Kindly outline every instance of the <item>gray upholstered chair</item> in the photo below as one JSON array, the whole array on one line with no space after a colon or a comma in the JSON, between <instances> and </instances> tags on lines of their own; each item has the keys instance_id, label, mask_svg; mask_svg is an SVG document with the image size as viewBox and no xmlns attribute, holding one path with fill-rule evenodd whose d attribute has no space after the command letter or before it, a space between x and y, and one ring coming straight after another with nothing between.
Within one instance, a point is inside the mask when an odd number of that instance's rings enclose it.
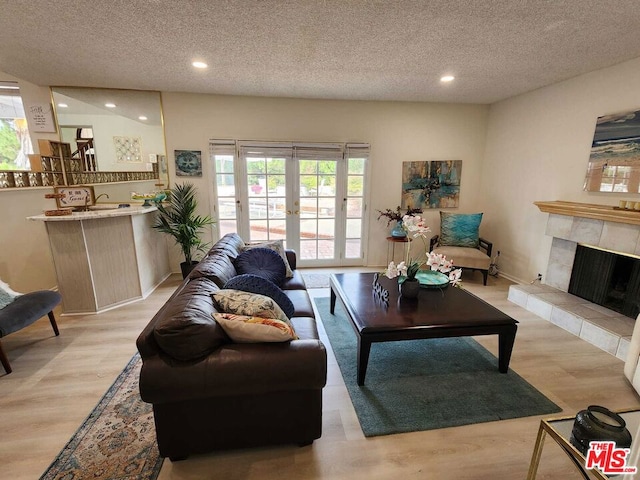
<instances>
[{"instance_id":1,"label":"gray upholstered chair","mask_svg":"<svg viewBox=\"0 0 640 480\"><path fill-rule=\"evenodd\" d=\"M481 271L483 275L483 284L486 285L491 258L493 244L479 236L479 227L482 217L482 213L468 214L459 214L440 211L441 225L440 234L430 238L430 251L444 255L453 261L455 267L464 269L477 270Z\"/></svg>"},{"instance_id":2,"label":"gray upholstered chair","mask_svg":"<svg viewBox=\"0 0 640 480\"><path fill-rule=\"evenodd\" d=\"M58 292L47 290L28 293L19 296L5 307L0 310L0 339L21 329L30 325L47 314L56 337L60 334L54 317L53 310L61 301L61 296ZM0 361L8 375L12 370L9 362L0 342Z\"/></svg>"}]
</instances>

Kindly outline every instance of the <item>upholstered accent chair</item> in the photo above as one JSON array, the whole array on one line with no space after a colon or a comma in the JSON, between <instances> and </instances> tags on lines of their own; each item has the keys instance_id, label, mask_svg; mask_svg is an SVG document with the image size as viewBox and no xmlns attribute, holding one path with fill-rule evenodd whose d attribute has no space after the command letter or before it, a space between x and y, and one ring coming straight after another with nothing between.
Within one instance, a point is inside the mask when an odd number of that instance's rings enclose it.
<instances>
[{"instance_id":1,"label":"upholstered accent chair","mask_svg":"<svg viewBox=\"0 0 640 480\"><path fill-rule=\"evenodd\" d=\"M11 303L0 309L0 338L1 338L25 328L46 315L49 319L55 335L59 336L59 331L54 317L53 310L60 302L62 298L57 291L43 290L29 293L17 296ZM7 374L11 373L12 369L0 342L0 360Z\"/></svg>"},{"instance_id":2,"label":"upholstered accent chair","mask_svg":"<svg viewBox=\"0 0 640 480\"><path fill-rule=\"evenodd\" d=\"M493 244L479 236L479 228L483 213L465 214L451 213L440 211L441 222L440 233L430 239L430 251L444 255L449 259L453 260L455 267L464 269L477 270L481 271L483 275L483 284L486 285L491 259Z\"/></svg>"}]
</instances>

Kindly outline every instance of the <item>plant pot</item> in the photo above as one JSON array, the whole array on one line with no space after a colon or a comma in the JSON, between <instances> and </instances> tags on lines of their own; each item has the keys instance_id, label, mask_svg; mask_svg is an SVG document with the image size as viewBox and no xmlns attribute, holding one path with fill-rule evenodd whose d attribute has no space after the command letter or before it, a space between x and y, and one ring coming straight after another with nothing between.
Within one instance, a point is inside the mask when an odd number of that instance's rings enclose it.
<instances>
[{"instance_id":1,"label":"plant pot","mask_svg":"<svg viewBox=\"0 0 640 480\"><path fill-rule=\"evenodd\" d=\"M420 282L416 279L405 279L400 285L400 292L402 297L408 299L412 299L417 298L420 290Z\"/></svg>"},{"instance_id":2,"label":"plant pot","mask_svg":"<svg viewBox=\"0 0 640 480\"><path fill-rule=\"evenodd\" d=\"M192 261L191 263L183 262L180 265L183 279L187 279L186 278L195 267L198 263L197 261Z\"/></svg>"},{"instance_id":3,"label":"plant pot","mask_svg":"<svg viewBox=\"0 0 640 480\"><path fill-rule=\"evenodd\" d=\"M617 448L630 448L632 437L629 431L626 427L626 422L617 414L604 407L595 405L591 405L585 410L581 411L576 415L570 438L571 444L584 454L588 451L590 441L611 441L615 442Z\"/></svg>"}]
</instances>

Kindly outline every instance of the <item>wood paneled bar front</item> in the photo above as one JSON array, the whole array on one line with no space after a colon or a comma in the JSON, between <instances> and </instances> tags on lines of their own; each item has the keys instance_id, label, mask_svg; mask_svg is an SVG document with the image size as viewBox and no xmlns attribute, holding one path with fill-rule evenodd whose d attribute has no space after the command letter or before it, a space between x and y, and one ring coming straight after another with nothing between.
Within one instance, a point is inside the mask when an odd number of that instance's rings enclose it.
<instances>
[{"instance_id":1,"label":"wood paneled bar front","mask_svg":"<svg viewBox=\"0 0 640 480\"><path fill-rule=\"evenodd\" d=\"M156 207L128 207L109 210L78 212L63 216L49 216L41 215L28 217L29 220L45 221L59 290L63 297L62 306L64 314L76 314L97 313L144 298L152 292L170 273L166 240L163 235L152 228Z\"/></svg>"}]
</instances>

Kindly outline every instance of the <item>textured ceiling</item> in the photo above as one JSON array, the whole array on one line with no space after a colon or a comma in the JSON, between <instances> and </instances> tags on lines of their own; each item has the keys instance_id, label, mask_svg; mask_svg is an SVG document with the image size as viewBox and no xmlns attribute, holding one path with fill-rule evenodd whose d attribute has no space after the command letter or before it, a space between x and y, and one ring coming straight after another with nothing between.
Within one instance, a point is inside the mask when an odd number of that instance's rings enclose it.
<instances>
[{"instance_id":1,"label":"textured ceiling","mask_svg":"<svg viewBox=\"0 0 640 480\"><path fill-rule=\"evenodd\" d=\"M340 99L489 103L640 56L640 11L637 0L449 0L421 1L399 0L235 0L0 0L0 70L39 85L91 86L225 94ZM197 72L189 64L197 58L209 63L209 69ZM457 80L445 86L438 81L443 74L454 74Z\"/></svg>"}]
</instances>

